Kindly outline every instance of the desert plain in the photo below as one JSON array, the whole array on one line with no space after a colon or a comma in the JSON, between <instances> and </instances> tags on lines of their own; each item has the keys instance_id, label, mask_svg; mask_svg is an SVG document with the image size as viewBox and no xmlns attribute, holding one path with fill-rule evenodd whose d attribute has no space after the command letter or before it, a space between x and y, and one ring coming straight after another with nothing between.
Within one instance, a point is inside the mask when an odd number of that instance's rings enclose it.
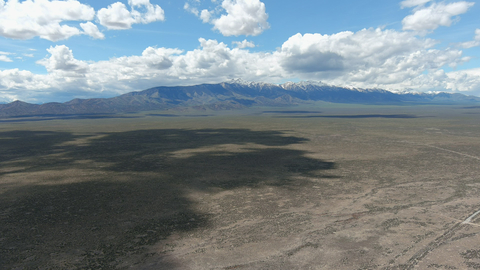
<instances>
[{"instance_id":1,"label":"desert plain","mask_svg":"<svg viewBox=\"0 0 480 270\"><path fill-rule=\"evenodd\" d=\"M116 115L51 116L8 118L0 119L0 269L480 269L480 215L476 215L480 209L480 106L373 106L320 103L296 107L258 108L225 112L205 111L161 111Z\"/></svg>"}]
</instances>

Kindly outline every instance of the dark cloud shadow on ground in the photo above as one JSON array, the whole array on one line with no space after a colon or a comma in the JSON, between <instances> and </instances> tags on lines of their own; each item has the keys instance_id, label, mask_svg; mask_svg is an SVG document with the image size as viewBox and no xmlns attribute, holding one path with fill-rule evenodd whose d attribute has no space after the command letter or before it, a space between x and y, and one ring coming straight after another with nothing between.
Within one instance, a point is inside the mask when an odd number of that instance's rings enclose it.
<instances>
[{"instance_id":1,"label":"dark cloud shadow on ground","mask_svg":"<svg viewBox=\"0 0 480 270\"><path fill-rule=\"evenodd\" d=\"M34 159L38 157L42 157L56 152L57 151L65 151L64 147L59 146L63 143L71 141L79 137L75 136L68 132L35 131L9 131L7 132L0 132L0 162L3 162L17 160ZM37 163L32 163L33 165Z\"/></svg>"},{"instance_id":2,"label":"dark cloud shadow on ground","mask_svg":"<svg viewBox=\"0 0 480 270\"><path fill-rule=\"evenodd\" d=\"M245 129L204 129L198 130L166 129L107 133L79 144L72 143L78 137L68 133L24 131L0 133L0 143L8 149L0 155L0 164L19 168L12 172L6 172L0 177L15 177L19 172L26 177L54 171L48 185L40 184L11 187L0 196L0 268L6 269L18 267L33 268L53 268L108 269L127 268L143 262L150 256L162 257L161 253L151 254L148 248L173 234L209 228L212 214L198 210L193 202L187 195L194 190L211 194L242 187L274 186L287 188L304 184L294 177L300 175L320 177L328 170L334 168L334 163L306 157L307 152L288 148L288 145L306 143L306 139L287 135L277 131L253 131ZM178 262L166 261L161 264L162 269L181 268ZM79 169L85 176L67 174L73 169ZM66 183L69 178L78 180Z\"/></svg>"},{"instance_id":3,"label":"dark cloud shadow on ground","mask_svg":"<svg viewBox=\"0 0 480 270\"><path fill-rule=\"evenodd\" d=\"M214 115L184 115L168 114L160 114L157 113L153 114L146 114L146 116L161 117L209 117Z\"/></svg>"},{"instance_id":4,"label":"dark cloud shadow on ground","mask_svg":"<svg viewBox=\"0 0 480 270\"><path fill-rule=\"evenodd\" d=\"M91 119L111 119L118 118L116 119L133 118L140 118L140 116L129 116L113 114L106 114L108 115L100 114L74 114L70 115L32 115L20 116L9 118L1 118L0 123L6 123L29 122L38 122L42 121L61 120L70 120Z\"/></svg>"},{"instance_id":5,"label":"dark cloud shadow on ground","mask_svg":"<svg viewBox=\"0 0 480 270\"><path fill-rule=\"evenodd\" d=\"M419 118L418 116L407 114L367 114L365 115L307 115L285 116L274 116L272 117L279 118L346 118L350 119L361 118L406 118L404 119L413 118Z\"/></svg>"},{"instance_id":6,"label":"dark cloud shadow on ground","mask_svg":"<svg viewBox=\"0 0 480 270\"><path fill-rule=\"evenodd\" d=\"M261 113L268 114L307 114L322 113L322 111L305 111L299 110L295 111L286 110L282 111L264 111Z\"/></svg>"}]
</instances>

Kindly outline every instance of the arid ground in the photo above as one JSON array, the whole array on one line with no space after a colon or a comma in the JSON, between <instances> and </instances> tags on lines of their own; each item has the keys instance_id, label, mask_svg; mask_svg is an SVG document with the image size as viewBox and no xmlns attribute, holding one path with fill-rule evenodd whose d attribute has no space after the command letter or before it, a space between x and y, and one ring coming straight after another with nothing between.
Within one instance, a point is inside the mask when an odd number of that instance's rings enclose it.
<instances>
[{"instance_id":1,"label":"arid ground","mask_svg":"<svg viewBox=\"0 0 480 270\"><path fill-rule=\"evenodd\" d=\"M315 107L262 108L220 114L216 112L152 112L137 114L96 116L36 117L0 119L0 269L480 269L480 215L474 215L480 208L480 106L372 106L319 104Z\"/></svg>"}]
</instances>

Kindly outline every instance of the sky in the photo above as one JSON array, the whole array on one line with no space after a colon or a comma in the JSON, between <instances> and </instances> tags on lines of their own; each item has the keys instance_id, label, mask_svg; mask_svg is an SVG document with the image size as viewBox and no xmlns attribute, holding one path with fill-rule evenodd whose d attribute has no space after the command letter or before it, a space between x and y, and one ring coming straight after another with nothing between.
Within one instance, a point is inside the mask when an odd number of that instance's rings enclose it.
<instances>
[{"instance_id":1,"label":"sky","mask_svg":"<svg viewBox=\"0 0 480 270\"><path fill-rule=\"evenodd\" d=\"M311 80L337 86L360 88L378 88L393 91L445 91L480 96L480 5L479 1L393 0L339 0L333 1L277 0L20 0L0 0L0 104L20 100L32 103L63 102L78 98L110 97L159 86L193 85L207 83L218 83L236 79L277 84Z\"/></svg>"}]
</instances>

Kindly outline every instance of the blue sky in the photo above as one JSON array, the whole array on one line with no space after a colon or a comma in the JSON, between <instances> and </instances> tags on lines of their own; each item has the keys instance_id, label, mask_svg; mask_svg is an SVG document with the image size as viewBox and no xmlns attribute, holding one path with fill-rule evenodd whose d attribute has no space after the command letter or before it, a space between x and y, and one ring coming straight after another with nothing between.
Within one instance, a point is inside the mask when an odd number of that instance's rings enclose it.
<instances>
[{"instance_id":1,"label":"blue sky","mask_svg":"<svg viewBox=\"0 0 480 270\"><path fill-rule=\"evenodd\" d=\"M387 1L378 0L362 1L340 0L335 1L239 0L192 0L174 1L152 0L71 0L65 1L43 0L0 0L0 102L19 100L35 103L55 101L65 102L74 98L108 97L156 86L185 85L221 82L237 78L278 84L289 81L314 80L338 86L365 88L380 88L393 91L438 91L457 92L480 96L480 4L475 1L445 1L423 0Z\"/></svg>"}]
</instances>

